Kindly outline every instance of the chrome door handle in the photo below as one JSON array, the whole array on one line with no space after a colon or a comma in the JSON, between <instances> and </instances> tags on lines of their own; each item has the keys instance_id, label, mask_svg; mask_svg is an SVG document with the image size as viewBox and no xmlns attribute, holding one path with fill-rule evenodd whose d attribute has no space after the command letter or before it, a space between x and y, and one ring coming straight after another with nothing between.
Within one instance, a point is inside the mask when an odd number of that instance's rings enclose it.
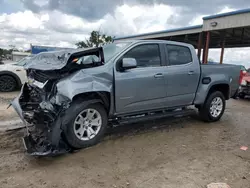
<instances>
[{"instance_id":1,"label":"chrome door handle","mask_svg":"<svg viewBox=\"0 0 250 188\"><path fill-rule=\"evenodd\" d=\"M161 73L157 73L159 74L155 74L154 77L157 78L162 78L163 76L163 74Z\"/></svg>"},{"instance_id":2,"label":"chrome door handle","mask_svg":"<svg viewBox=\"0 0 250 188\"><path fill-rule=\"evenodd\" d=\"M194 71L190 71L189 70L188 75L193 75L194 73Z\"/></svg>"}]
</instances>

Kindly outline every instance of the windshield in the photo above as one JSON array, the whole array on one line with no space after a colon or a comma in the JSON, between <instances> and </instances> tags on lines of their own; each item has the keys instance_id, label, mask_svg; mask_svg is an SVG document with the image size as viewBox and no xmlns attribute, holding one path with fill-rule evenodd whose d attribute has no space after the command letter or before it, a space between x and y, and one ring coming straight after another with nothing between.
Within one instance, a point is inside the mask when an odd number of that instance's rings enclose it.
<instances>
[{"instance_id":1,"label":"windshield","mask_svg":"<svg viewBox=\"0 0 250 188\"><path fill-rule=\"evenodd\" d=\"M108 44L103 46L104 57L106 62L110 60L112 57L118 53L123 49L131 43L129 42L118 42L116 43Z\"/></svg>"},{"instance_id":2,"label":"windshield","mask_svg":"<svg viewBox=\"0 0 250 188\"><path fill-rule=\"evenodd\" d=\"M28 56L24 58L23 58L16 63L15 65L20 66L24 66L26 64L27 60L28 60L33 56Z\"/></svg>"}]
</instances>

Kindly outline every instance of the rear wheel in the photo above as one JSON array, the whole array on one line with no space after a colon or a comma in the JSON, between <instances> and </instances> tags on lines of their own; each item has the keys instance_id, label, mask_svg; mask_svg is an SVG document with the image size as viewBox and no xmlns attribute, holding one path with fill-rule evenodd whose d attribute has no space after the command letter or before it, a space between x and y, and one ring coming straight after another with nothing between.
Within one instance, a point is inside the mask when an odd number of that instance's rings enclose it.
<instances>
[{"instance_id":1,"label":"rear wheel","mask_svg":"<svg viewBox=\"0 0 250 188\"><path fill-rule=\"evenodd\" d=\"M208 122L214 122L220 120L224 112L226 103L225 101L225 97L224 96L220 91L217 91L210 94L205 102L201 107L199 111L200 115L201 119Z\"/></svg>"},{"instance_id":2,"label":"rear wheel","mask_svg":"<svg viewBox=\"0 0 250 188\"><path fill-rule=\"evenodd\" d=\"M104 108L101 104L87 104L86 106L86 102L81 102L80 104L76 102L74 102L71 106L66 112L66 117L64 118L68 119L68 123L67 123L65 132L64 133L67 140L67 141L71 147L78 149L88 147L97 144L103 137L107 127L107 113Z\"/></svg>"},{"instance_id":3,"label":"rear wheel","mask_svg":"<svg viewBox=\"0 0 250 188\"><path fill-rule=\"evenodd\" d=\"M1 76L0 77L0 91L3 92L9 92L15 90L17 87L17 83L14 77L13 77L9 75L3 75Z\"/></svg>"}]
</instances>

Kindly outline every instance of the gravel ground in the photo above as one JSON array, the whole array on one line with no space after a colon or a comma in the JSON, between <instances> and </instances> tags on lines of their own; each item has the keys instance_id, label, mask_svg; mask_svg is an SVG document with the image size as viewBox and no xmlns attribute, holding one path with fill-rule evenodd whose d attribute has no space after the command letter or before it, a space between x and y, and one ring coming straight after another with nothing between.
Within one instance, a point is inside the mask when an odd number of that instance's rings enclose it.
<instances>
[{"instance_id":1,"label":"gravel ground","mask_svg":"<svg viewBox=\"0 0 250 188\"><path fill-rule=\"evenodd\" d=\"M99 144L93 147L70 154L52 158L36 158L25 155L21 141L22 130L9 132L0 132L0 187L29 188L35 187L42 188L54 188L58 187L71 188L81 187L96 188L100 187L135 188L145 187L154 188L201 188L212 182L224 182L228 184L233 188L248 188L250 184L250 148L246 151L239 150L242 145L250 147L250 100L229 100L225 114L220 122L208 124L199 121L196 116L176 119L168 119L119 127L109 130L104 140Z\"/></svg>"}]
</instances>

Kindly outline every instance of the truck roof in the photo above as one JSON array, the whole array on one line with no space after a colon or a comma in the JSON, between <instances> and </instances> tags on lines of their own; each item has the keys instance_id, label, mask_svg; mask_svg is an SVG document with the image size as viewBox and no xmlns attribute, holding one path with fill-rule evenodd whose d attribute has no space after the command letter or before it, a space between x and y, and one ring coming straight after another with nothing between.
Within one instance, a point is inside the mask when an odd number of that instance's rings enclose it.
<instances>
[{"instance_id":1,"label":"truck roof","mask_svg":"<svg viewBox=\"0 0 250 188\"><path fill-rule=\"evenodd\" d=\"M149 40L141 39L138 39L134 40L128 40L118 41L114 41L114 43L124 42L139 43L145 43L143 42L148 43L148 42L152 43L163 43L179 45L190 47L193 47L193 45L186 43L173 41L165 40L159 40L155 39Z\"/></svg>"}]
</instances>

